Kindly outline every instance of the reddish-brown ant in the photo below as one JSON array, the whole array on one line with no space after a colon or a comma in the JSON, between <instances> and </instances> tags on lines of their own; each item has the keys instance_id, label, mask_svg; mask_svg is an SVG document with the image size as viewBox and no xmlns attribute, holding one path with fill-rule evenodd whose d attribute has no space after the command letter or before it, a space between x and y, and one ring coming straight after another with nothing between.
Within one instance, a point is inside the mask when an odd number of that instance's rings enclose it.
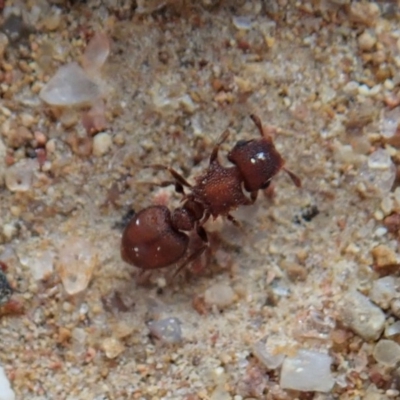
<instances>
[{"instance_id":1,"label":"reddish-brown ant","mask_svg":"<svg viewBox=\"0 0 400 400\"><path fill-rule=\"evenodd\" d=\"M162 183L162 187L174 183L177 192L183 195L182 201L183 205L171 211L165 206L157 205L148 207L135 214L125 229L122 236L121 251L122 258L128 263L144 270L151 270L166 267L183 260L178 271L201 255L207 247L208 243L207 234L203 226L210 217L223 216L236 223L230 212L239 206L253 204L257 197L258 191L268 187L273 177L282 169L286 171L296 186L300 187L301 181L295 174L284 168L284 160L275 148L271 137L263 127L259 118L254 115L250 116L261 134L261 138L238 142L228 154L228 160L234 165L230 167L223 167L218 160L218 154L221 144L228 138L228 132L224 132L212 151L208 167L204 173L195 178L195 185L191 184L172 168L160 165L151 165L156 169L163 169L168 171L175 180ZM186 255L189 245L189 236L186 232L195 232L204 244L190 254ZM245 195L244 190L249 193L249 197Z\"/></svg>"}]
</instances>

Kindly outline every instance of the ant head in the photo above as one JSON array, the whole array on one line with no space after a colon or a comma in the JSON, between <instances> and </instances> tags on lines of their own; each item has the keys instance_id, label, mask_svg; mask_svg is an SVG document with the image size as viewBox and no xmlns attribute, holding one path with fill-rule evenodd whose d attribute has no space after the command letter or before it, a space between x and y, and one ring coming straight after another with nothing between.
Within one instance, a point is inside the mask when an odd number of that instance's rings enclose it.
<instances>
[{"instance_id":1,"label":"ant head","mask_svg":"<svg viewBox=\"0 0 400 400\"><path fill-rule=\"evenodd\" d=\"M282 169L286 172L297 187L301 187L301 181L299 177L289 170L284 167L284 160L276 149L273 142L272 138L268 132L263 126L259 117L253 114L250 116L260 133L261 139L246 141L241 141L237 142L233 149L228 154L228 160L236 165L243 178L245 189L249 192L254 192L258 190L267 188L272 178Z\"/></svg>"},{"instance_id":2,"label":"ant head","mask_svg":"<svg viewBox=\"0 0 400 400\"><path fill-rule=\"evenodd\" d=\"M236 165L242 175L244 183L244 188L249 192L253 192L268 187L271 180L282 168L284 164L284 160L275 148L274 144L270 138L263 138L258 140L242 141L237 142L233 149L228 154L228 160Z\"/></svg>"}]
</instances>

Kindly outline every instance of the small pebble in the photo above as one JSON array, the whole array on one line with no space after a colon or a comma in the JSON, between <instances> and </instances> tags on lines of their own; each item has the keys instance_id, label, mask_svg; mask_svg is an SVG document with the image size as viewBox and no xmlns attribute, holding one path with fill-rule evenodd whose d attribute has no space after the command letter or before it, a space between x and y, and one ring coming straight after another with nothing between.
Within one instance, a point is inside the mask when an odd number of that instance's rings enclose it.
<instances>
[{"instance_id":1,"label":"small pebble","mask_svg":"<svg viewBox=\"0 0 400 400\"><path fill-rule=\"evenodd\" d=\"M23 125L19 126L15 129L10 129L8 137L9 143L12 147L16 148L21 147L26 145L33 139L33 135L31 131Z\"/></svg>"},{"instance_id":2,"label":"small pebble","mask_svg":"<svg viewBox=\"0 0 400 400\"><path fill-rule=\"evenodd\" d=\"M363 2L361 3L351 3L349 10L349 17L350 21L357 23L362 24L369 26L375 25L380 15L380 10L378 5L372 2Z\"/></svg>"},{"instance_id":3,"label":"small pebble","mask_svg":"<svg viewBox=\"0 0 400 400\"><path fill-rule=\"evenodd\" d=\"M254 25L253 18L252 18L248 16L234 16L232 19L233 24L237 29L242 30L248 30L252 29L253 25Z\"/></svg>"},{"instance_id":4,"label":"small pebble","mask_svg":"<svg viewBox=\"0 0 400 400\"><path fill-rule=\"evenodd\" d=\"M52 13L44 18L42 22L44 28L49 31L56 31L59 26L61 22L61 16L62 18L61 10L59 9L54 9Z\"/></svg>"},{"instance_id":5,"label":"small pebble","mask_svg":"<svg viewBox=\"0 0 400 400\"><path fill-rule=\"evenodd\" d=\"M386 197L382 199L381 204L381 208L385 215L385 216L389 215L392 211L394 206L394 202L392 198L390 197Z\"/></svg>"},{"instance_id":6,"label":"small pebble","mask_svg":"<svg viewBox=\"0 0 400 400\"><path fill-rule=\"evenodd\" d=\"M397 260L396 253L391 249L387 246L382 244L377 246L372 249L371 254L373 258L374 262L376 268L383 268L397 263Z\"/></svg>"},{"instance_id":7,"label":"small pebble","mask_svg":"<svg viewBox=\"0 0 400 400\"><path fill-rule=\"evenodd\" d=\"M358 87L358 94L363 97L368 97L370 94L370 88L365 84L363 84Z\"/></svg>"},{"instance_id":8,"label":"small pebble","mask_svg":"<svg viewBox=\"0 0 400 400\"><path fill-rule=\"evenodd\" d=\"M100 157L108 152L112 145L112 139L111 135L105 132L103 132L96 135L93 140L93 153L96 157Z\"/></svg>"},{"instance_id":9,"label":"small pebble","mask_svg":"<svg viewBox=\"0 0 400 400\"><path fill-rule=\"evenodd\" d=\"M95 83L89 79L83 70L77 63L73 62L59 68L55 75L50 80L42 89L39 95L42 100L47 103L54 106L62 106L67 107L88 105L100 96L100 90L96 83Z\"/></svg>"},{"instance_id":10,"label":"small pebble","mask_svg":"<svg viewBox=\"0 0 400 400\"><path fill-rule=\"evenodd\" d=\"M311 391L315 391L327 393L331 390L335 382L330 369L332 362L331 357L327 354L312 350L300 349L295 357L287 357L283 363L280 376L280 384L283 389L291 389L306 392Z\"/></svg>"},{"instance_id":11,"label":"small pebble","mask_svg":"<svg viewBox=\"0 0 400 400\"><path fill-rule=\"evenodd\" d=\"M73 329L71 333L71 337L74 344L80 345L84 345L88 337L88 335L85 329L76 327L76 328Z\"/></svg>"},{"instance_id":12,"label":"small pebble","mask_svg":"<svg viewBox=\"0 0 400 400\"><path fill-rule=\"evenodd\" d=\"M182 339L181 322L178 318L170 317L171 318L160 319L162 320L151 321L148 325L150 331L153 336L166 343L173 344L179 343Z\"/></svg>"},{"instance_id":13,"label":"small pebble","mask_svg":"<svg viewBox=\"0 0 400 400\"><path fill-rule=\"evenodd\" d=\"M148 1L150 0L138 0L136 1L137 7L135 11L135 12L139 14L149 14L165 6L170 0L154 0Z\"/></svg>"},{"instance_id":14,"label":"small pebble","mask_svg":"<svg viewBox=\"0 0 400 400\"><path fill-rule=\"evenodd\" d=\"M94 103L91 109L87 112L83 114L82 119L82 124L89 135L93 135L99 132L104 131L107 127L107 122L105 114L105 105L103 101L99 100Z\"/></svg>"},{"instance_id":15,"label":"small pebble","mask_svg":"<svg viewBox=\"0 0 400 400\"><path fill-rule=\"evenodd\" d=\"M286 271L287 275L290 280L294 282L299 281L305 281L307 277L307 269L303 266L297 263L288 261L287 260L283 260L281 264L281 268Z\"/></svg>"},{"instance_id":16,"label":"small pebble","mask_svg":"<svg viewBox=\"0 0 400 400\"><path fill-rule=\"evenodd\" d=\"M69 341L71 337L71 330L62 326L58 328L57 343L64 344Z\"/></svg>"},{"instance_id":17,"label":"small pebble","mask_svg":"<svg viewBox=\"0 0 400 400\"><path fill-rule=\"evenodd\" d=\"M46 145L47 139L43 132L37 131L35 131L34 134L34 138L37 144L37 146L42 147Z\"/></svg>"},{"instance_id":18,"label":"small pebble","mask_svg":"<svg viewBox=\"0 0 400 400\"><path fill-rule=\"evenodd\" d=\"M382 227L379 227L375 230L373 235L375 236L373 237L382 237L387 234L388 231L386 227L380 226ZM382 217L381 221L383 219Z\"/></svg>"},{"instance_id":19,"label":"small pebble","mask_svg":"<svg viewBox=\"0 0 400 400\"><path fill-rule=\"evenodd\" d=\"M99 73L101 68L104 64L107 59L110 52L110 42L108 36L103 32L97 32L92 38L88 44L83 55L82 60L82 65L83 67L89 75Z\"/></svg>"},{"instance_id":20,"label":"small pebble","mask_svg":"<svg viewBox=\"0 0 400 400\"><path fill-rule=\"evenodd\" d=\"M400 337L400 321L397 321L392 324L386 327L385 332L385 337L390 339L391 338Z\"/></svg>"},{"instance_id":21,"label":"small pebble","mask_svg":"<svg viewBox=\"0 0 400 400\"><path fill-rule=\"evenodd\" d=\"M255 356L267 369L272 370L279 368L282 364L284 360L285 356L283 353L278 351L271 346L269 346L263 339L253 345L253 352Z\"/></svg>"},{"instance_id":22,"label":"small pebble","mask_svg":"<svg viewBox=\"0 0 400 400\"><path fill-rule=\"evenodd\" d=\"M54 254L50 251L46 251L42 253L35 254L35 257L33 257L26 262L27 266L30 268L32 275L35 280L42 280L48 278L53 273L54 267L53 263L54 261Z\"/></svg>"},{"instance_id":23,"label":"small pebble","mask_svg":"<svg viewBox=\"0 0 400 400\"><path fill-rule=\"evenodd\" d=\"M119 356L125 349L124 345L117 339L115 338L111 337L103 340L102 344L102 348L104 351L107 358L112 359L113 359Z\"/></svg>"},{"instance_id":24,"label":"small pebble","mask_svg":"<svg viewBox=\"0 0 400 400\"><path fill-rule=\"evenodd\" d=\"M2 32L0 32L0 59L2 59L4 55L4 54L9 42L7 35Z\"/></svg>"},{"instance_id":25,"label":"small pebble","mask_svg":"<svg viewBox=\"0 0 400 400\"><path fill-rule=\"evenodd\" d=\"M222 387L217 387L212 393L210 397L210 400L232 400L232 398L230 394Z\"/></svg>"},{"instance_id":26,"label":"small pebble","mask_svg":"<svg viewBox=\"0 0 400 400\"><path fill-rule=\"evenodd\" d=\"M394 299L391 303L390 311L391 311L393 315L399 319L400 319L400 299Z\"/></svg>"},{"instance_id":27,"label":"small pebble","mask_svg":"<svg viewBox=\"0 0 400 400\"><path fill-rule=\"evenodd\" d=\"M2 233L6 240L9 241L18 234L18 230L15 224L11 223L7 223L3 225Z\"/></svg>"},{"instance_id":28,"label":"small pebble","mask_svg":"<svg viewBox=\"0 0 400 400\"><path fill-rule=\"evenodd\" d=\"M385 170L389 169L392 164L391 157L390 159L390 154L384 149L379 149L372 153L368 159L368 165L371 169L380 170Z\"/></svg>"},{"instance_id":29,"label":"small pebble","mask_svg":"<svg viewBox=\"0 0 400 400\"><path fill-rule=\"evenodd\" d=\"M335 159L339 162L350 165L354 165L356 166L361 164L363 160L364 157L360 156L360 154L357 154L354 149L353 146L349 145L337 145L335 149L335 154L334 152Z\"/></svg>"},{"instance_id":30,"label":"small pebble","mask_svg":"<svg viewBox=\"0 0 400 400\"><path fill-rule=\"evenodd\" d=\"M378 279L373 282L372 287L369 293L369 298L375 303L385 310L390 307L390 303L395 297L397 293L398 287L400 285L396 284L396 279L392 276L387 276L382 278Z\"/></svg>"},{"instance_id":31,"label":"small pebble","mask_svg":"<svg viewBox=\"0 0 400 400\"><path fill-rule=\"evenodd\" d=\"M343 90L345 93L355 95L357 92L358 94L358 89L360 85L358 82L354 81L350 81L346 83L346 84L343 88Z\"/></svg>"},{"instance_id":32,"label":"small pebble","mask_svg":"<svg viewBox=\"0 0 400 400\"><path fill-rule=\"evenodd\" d=\"M382 197L386 196L390 191L393 185L396 175L396 168L391 159L390 155L386 149L378 149L369 155L368 159L360 168L360 181L365 184L372 194Z\"/></svg>"},{"instance_id":33,"label":"small pebble","mask_svg":"<svg viewBox=\"0 0 400 400\"><path fill-rule=\"evenodd\" d=\"M7 377L3 368L3 367L0 366L0 400L15 400L15 394L10 385L9 379Z\"/></svg>"},{"instance_id":34,"label":"small pebble","mask_svg":"<svg viewBox=\"0 0 400 400\"><path fill-rule=\"evenodd\" d=\"M380 134L385 138L389 138L393 137L396 133L400 122L400 107L396 107L395 109L383 111L381 115L379 127L380 129Z\"/></svg>"},{"instance_id":35,"label":"small pebble","mask_svg":"<svg viewBox=\"0 0 400 400\"><path fill-rule=\"evenodd\" d=\"M375 346L373 352L373 356L376 361L387 366L392 367L396 365L400 360L400 345L395 342L391 340L381 339Z\"/></svg>"},{"instance_id":36,"label":"small pebble","mask_svg":"<svg viewBox=\"0 0 400 400\"><path fill-rule=\"evenodd\" d=\"M299 340L315 338L321 340L329 340L331 336L332 332L335 328L336 323L334 318L329 315L319 311L311 308L312 309L305 310L295 317L295 323L293 326L293 335Z\"/></svg>"},{"instance_id":37,"label":"small pebble","mask_svg":"<svg viewBox=\"0 0 400 400\"><path fill-rule=\"evenodd\" d=\"M213 305L219 308L224 308L230 306L234 302L236 297L235 293L232 288L228 285L223 283L217 283L205 290L204 296L205 302L210 305Z\"/></svg>"},{"instance_id":38,"label":"small pebble","mask_svg":"<svg viewBox=\"0 0 400 400\"><path fill-rule=\"evenodd\" d=\"M70 128L77 124L79 117L80 114L78 114L77 110L73 109L64 109L59 117L59 120L64 127L66 128Z\"/></svg>"},{"instance_id":39,"label":"small pebble","mask_svg":"<svg viewBox=\"0 0 400 400\"><path fill-rule=\"evenodd\" d=\"M359 36L358 41L359 46L361 50L365 51L369 51L373 48L376 43L377 40L375 36L371 31L367 30L366 30Z\"/></svg>"},{"instance_id":40,"label":"small pebble","mask_svg":"<svg viewBox=\"0 0 400 400\"><path fill-rule=\"evenodd\" d=\"M385 322L385 315L380 308L373 304L368 298L357 291L354 290L344 294L342 303L339 307L340 311L339 317L344 324L365 340L375 340L379 337L383 330Z\"/></svg>"},{"instance_id":41,"label":"small pebble","mask_svg":"<svg viewBox=\"0 0 400 400\"><path fill-rule=\"evenodd\" d=\"M13 290L10 285L4 272L0 269L0 305L2 305L8 302L13 292Z\"/></svg>"},{"instance_id":42,"label":"small pebble","mask_svg":"<svg viewBox=\"0 0 400 400\"><path fill-rule=\"evenodd\" d=\"M400 214L396 212L386 217L383 222L384 226L386 227L389 232L394 233L398 233L400 230Z\"/></svg>"},{"instance_id":43,"label":"small pebble","mask_svg":"<svg viewBox=\"0 0 400 400\"><path fill-rule=\"evenodd\" d=\"M82 238L75 237L68 239L60 245L59 255L56 267L62 281L64 288L69 295L74 295L85 290L89 283L97 263L97 255L92 244Z\"/></svg>"},{"instance_id":44,"label":"small pebble","mask_svg":"<svg viewBox=\"0 0 400 400\"><path fill-rule=\"evenodd\" d=\"M380 393L382 392L374 391L373 391L374 389L370 390L368 390L365 395L366 396L363 396L362 400L388 400L388 397L385 396ZM375 385L370 385L373 386Z\"/></svg>"},{"instance_id":45,"label":"small pebble","mask_svg":"<svg viewBox=\"0 0 400 400\"><path fill-rule=\"evenodd\" d=\"M388 397L395 399L398 399L400 394L400 391L395 389L387 389L385 393Z\"/></svg>"},{"instance_id":46,"label":"small pebble","mask_svg":"<svg viewBox=\"0 0 400 400\"><path fill-rule=\"evenodd\" d=\"M389 90L393 90L395 86L394 81L390 79L386 79L383 84L385 89Z\"/></svg>"},{"instance_id":47,"label":"small pebble","mask_svg":"<svg viewBox=\"0 0 400 400\"><path fill-rule=\"evenodd\" d=\"M117 321L113 326L112 324L112 331L114 336L119 339L129 336L135 329L135 324L124 320L119 320L121 321Z\"/></svg>"},{"instance_id":48,"label":"small pebble","mask_svg":"<svg viewBox=\"0 0 400 400\"><path fill-rule=\"evenodd\" d=\"M46 142L45 149L46 147L46 152L50 154L54 153L56 150L56 143L55 139L50 139L50 140Z\"/></svg>"},{"instance_id":49,"label":"small pebble","mask_svg":"<svg viewBox=\"0 0 400 400\"><path fill-rule=\"evenodd\" d=\"M38 170L39 166L37 160L31 159L23 159L6 169L5 176L5 182L8 189L12 192L25 192L30 190L33 182L34 174L35 170Z\"/></svg>"}]
</instances>

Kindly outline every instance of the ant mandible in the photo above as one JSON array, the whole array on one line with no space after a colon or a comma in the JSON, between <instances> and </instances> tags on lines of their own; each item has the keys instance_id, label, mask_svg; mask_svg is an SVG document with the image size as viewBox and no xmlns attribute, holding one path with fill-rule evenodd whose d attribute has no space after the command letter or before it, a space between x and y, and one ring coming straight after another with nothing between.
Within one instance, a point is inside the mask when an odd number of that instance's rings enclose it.
<instances>
[{"instance_id":1,"label":"ant mandible","mask_svg":"<svg viewBox=\"0 0 400 400\"><path fill-rule=\"evenodd\" d=\"M212 151L208 167L204 173L195 178L195 185L191 184L171 167L156 165L148 166L156 169L169 171L174 180L161 183L162 187L174 183L176 191L182 195L182 205L171 212L166 206L158 205L150 206L136 213L126 227L122 235L121 250L122 259L128 263L144 270L150 270L167 267L183 260L177 272L200 256L208 246L208 237L203 225L211 216L215 219L219 216L223 216L234 223L236 222L230 212L242 205L250 205L255 202L259 190L267 188L275 175L282 169L286 171L296 186L301 187L301 181L294 173L284 168L284 160L275 148L272 138L268 133L257 116L251 114L251 118L260 132L261 138L237 142L226 158L234 165L230 167L223 167L218 160L218 154L221 144L228 138L228 131L224 132ZM191 254L186 255L189 245L189 235L185 232L195 232L201 240L203 244ZM244 194L243 188L249 195Z\"/></svg>"}]
</instances>

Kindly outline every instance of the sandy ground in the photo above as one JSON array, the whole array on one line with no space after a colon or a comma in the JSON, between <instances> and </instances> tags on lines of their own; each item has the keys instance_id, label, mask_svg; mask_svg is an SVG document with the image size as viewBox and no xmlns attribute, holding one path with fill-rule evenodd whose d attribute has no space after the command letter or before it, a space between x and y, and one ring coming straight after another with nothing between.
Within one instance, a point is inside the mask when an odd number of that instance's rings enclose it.
<instances>
[{"instance_id":1,"label":"sandy ground","mask_svg":"<svg viewBox=\"0 0 400 400\"><path fill-rule=\"evenodd\" d=\"M0 321L0 361L18 399L236 399L399 399L399 371L378 363L372 352L383 327L372 341L360 335L341 304L344 294L356 288L368 298L374 283L381 276L376 267L388 267L395 278L398 246L395 233L388 232L383 219L400 211L393 188L382 187L381 170L365 172L371 153L385 147L394 172L400 159L396 141L382 137L384 113L400 104L399 85L400 45L399 16L395 2L349 4L345 1L237 1L172 3L150 14L139 14L129 1L17 1L0 2L2 27L10 14L20 15L17 37L0 47L0 122L5 166L0 168L0 178L18 161L45 155L45 167L36 170L27 190L15 191L8 185L0 185L0 259L8 264L7 277L17 291L11 298L23 306L23 315L3 315ZM162 189L143 183L166 180L165 174L140 167L153 162L173 166L190 180L204 169L214 143L227 127L231 133L220 154L222 160L237 140L253 138L258 134L248 115L257 113L265 124L279 128L274 140L288 167L301 177L304 186L296 188L284 172L276 176L273 192L261 193L255 205L238 211L235 215L242 225L239 230L222 220L209 227L220 240L204 271L180 276L165 286L164 272L153 274L148 285L138 285L133 268L121 261L119 250L124 215L163 200L173 208L179 199L170 188ZM40 100L38 93L60 66L80 59L89 40L97 32L105 32L111 40L111 52L102 70L101 87L107 121L104 131L112 139L101 156L92 151L94 139L85 130L80 119L85 110L54 110ZM280 387L281 368L269 368L254 355L254 345L264 338L276 343L277 352L292 357L300 347L330 354L334 386L327 394L286 390ZM168 317L179 319L183 338L171 345L150 335L148 323ZM81 294L69 296L60 278L66 273L86 274L91 282ZM387 328L399 319L400 313L392 297L386 306L379 303ZM205 296L232 288L226 304L205 302ZM390 262L370 253L378 244Z\"/></svg>"}]
</instances>

